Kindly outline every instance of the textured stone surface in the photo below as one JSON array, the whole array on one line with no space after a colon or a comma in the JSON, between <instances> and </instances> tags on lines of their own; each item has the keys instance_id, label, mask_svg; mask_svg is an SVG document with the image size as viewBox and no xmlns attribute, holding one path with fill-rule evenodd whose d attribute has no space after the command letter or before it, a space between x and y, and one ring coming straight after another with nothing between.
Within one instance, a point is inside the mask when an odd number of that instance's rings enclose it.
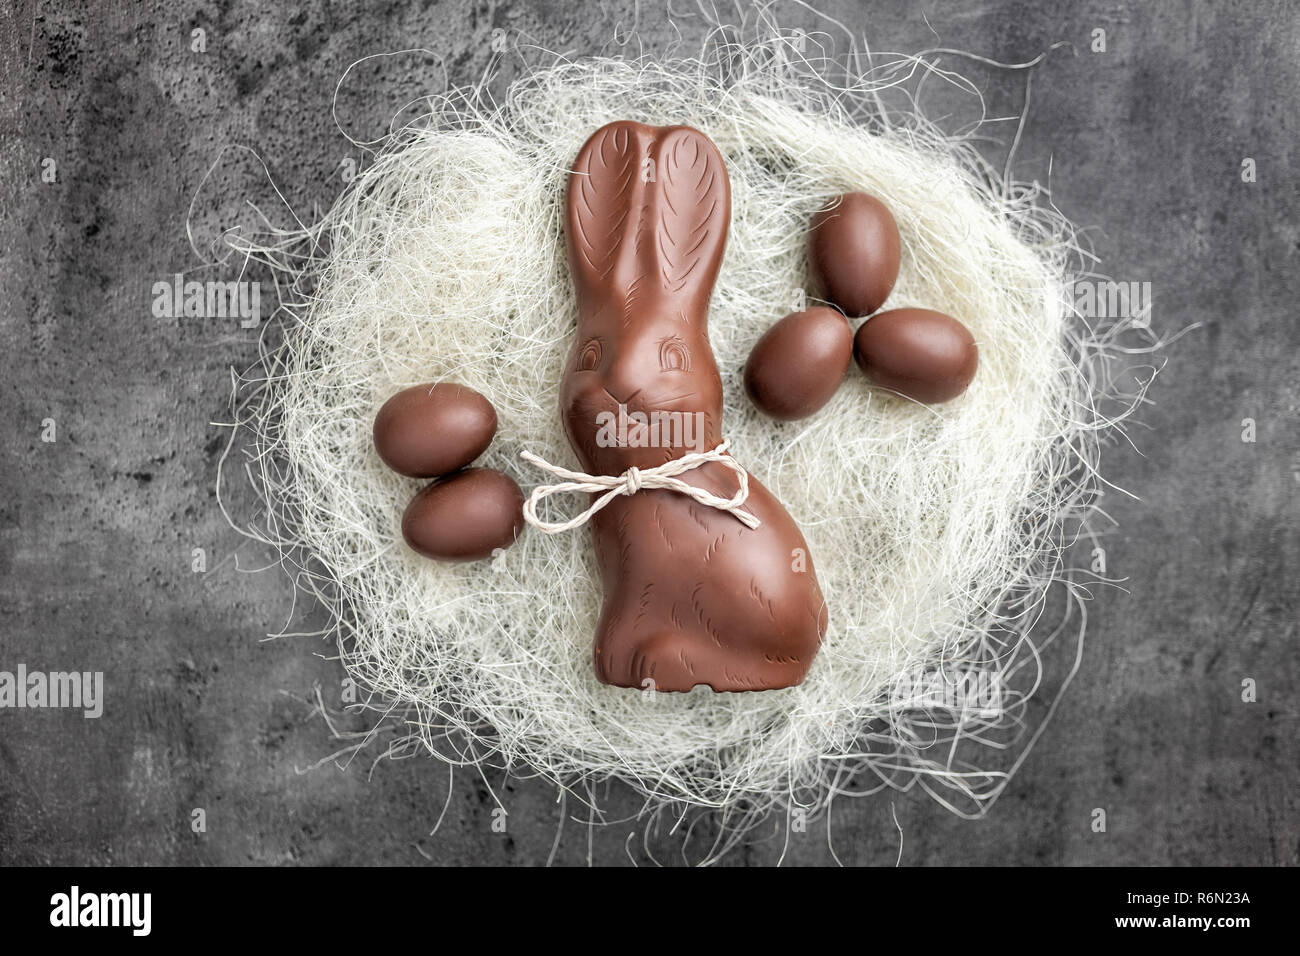
<instances>
[{"instance_id":1,"label":"textured stone surface","mask_svg":"<svg viewBox=\"0 0 1300 956\"><path fill-rule=\"evenodd\" d=\"M314 685L337 689L341 673L330 646L310 638L258 641L288 616L292 593L282 574L242 574L266 558L227 529L213 492L230 369L256 357L256 335L232 322L154 318L151 284L198 262L184 238L189 201L222 145L252 145L291 205L307 214L338 194L340 161L360 156L329 119L335 81L353 59L372 52L425 47L432 55L372 60L354 70L338 104L340 122L359 140L379 134L391 112L430 87L473 78L487 62L493 30L521 31L549 50L594 51L620 23L653 50L675 35L658 3L393 3L368 5L215 3L57 4L0 0L0 439L0 668L105 670L108 700L100 721L61 711L0 711L0 863L542 863L551 851L562 808L540 783L488 781L509 812L508 834L493 833L489 787L469 771L455 774L442 829L429 836L447 796L447 768L425 759L334 767L326 728L310 707ZM880 51L954 47L1017 62L1066 40L1033 75L1033 107L1020 149L1023 173L1050 181L1059 207L1090 230L1104 273L1153 284L1155 328L1165 334L1198 324L1171 347L1133 439L1105 455L1106 474L1141 500L1111 493L1108 565L1127 590L1101 590L1088 607L1090 636L1078 676L1038 745L988 817L971 823L952 816L918 790L836 803L832 842L842 862L893 864L904 831L904 864L1300 863L1296 681L1300 364L1300 208L1295 153L1300 95L1300 25L1286 3L1079 4L911 2L824 5ZM194 206L194 240L203 250L219 228L255 215L238 197L260 197L272 222L288 222L251 155L232 153ZM1026 77L949 59L981 82L991 117L1018 113ZM635 821L595 831L590 859L615 864L643 856ZM831 862L824 820L790 836L786 862ZM569 820L555 854L560 863L587 861L586 830ZM783 852L780 834L735 852L729 863L774 863ZM790 3L782 25L813 30L818 19ZM649 841L661 861L679 860L670 837ZM1242 157L1257 160L1258 183L1241 182ZM1240 702L1244 677L1258 681L1258 703ZM206 574L191 573L193 547L210 556ZM207 834L189 828L194 807L207 810ZM1093 29L1107 31L1107 53L1089 51ZM1107 809L1108 832L1089 829L1095 807ZM191 30L206 30L207 52L190 51ZM613 788L614 805L634 814L638 804ZM695 39L701 21L681 18L676 28ZM58 441L41 442L42 421L52 417ZM1241 441L1244 418L1256 421L1257 442ZM56 161L57 181L42 182L44 159Z\"/></svg>"}]
</instances>

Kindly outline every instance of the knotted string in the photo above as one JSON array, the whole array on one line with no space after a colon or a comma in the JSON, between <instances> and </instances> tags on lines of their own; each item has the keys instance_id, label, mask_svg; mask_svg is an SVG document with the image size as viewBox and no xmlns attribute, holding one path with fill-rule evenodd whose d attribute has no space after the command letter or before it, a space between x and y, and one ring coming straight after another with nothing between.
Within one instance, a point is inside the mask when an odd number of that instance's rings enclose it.
<instances>
[{"instance_id":1,"label":"knotted string","mask_svg":"<svg viewBox=\"0 0 1300 956\"><path fill-rule=\"evenodd\" d=\"M724 454L728 444L724 441L710 451L690 453L650 469L630 468L618 476L590 475L556 466L527 451L521 452L521 458L565 480L559 483L536 487L522 508L527 523L546 533L558 533L580 527L618 496L634 494L643 489L663 489L686 495L703 505L729 512L749 528L756 529L762 524L757 517L742 508L749 495L748 474L733 458ZM739 489L730 499L720 498L701 488L678 479L676 475L699 467L708 462L717 462L737 473ZM595 493L605 492L582 513L566 521L546 522L537 515L537 504L551 495L569 492Z\"/></svg>"}]
</instances>

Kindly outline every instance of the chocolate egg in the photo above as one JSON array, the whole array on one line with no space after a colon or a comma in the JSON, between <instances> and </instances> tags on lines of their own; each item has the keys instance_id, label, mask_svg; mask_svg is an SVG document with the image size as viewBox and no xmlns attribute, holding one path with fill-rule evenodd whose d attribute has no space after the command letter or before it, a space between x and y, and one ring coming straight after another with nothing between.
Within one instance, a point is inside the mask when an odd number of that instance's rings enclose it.
<instances>
[{"instance_id":1,"label":"chocolate egg","mask_svg":"<svg viewBox=\"0 0 1300 956\"><path fill-rule=\"evenodd\" d=\"M810 416L825 405L843 380L852 358L853 336L846 318L835 310L824 307L815 307L786 316L770 328L756 343L744 367L743 379L746 390L754 404L765 413L780 420L796 420Z\"/></svg>"},{"instance_id":2,"label":"chocolate egg","mask_svg":"<svg viewBox=\"0 0 1300 956\"><path fill-rule=\"evenodd\" d=\"M373 428L373 440L379 456L393 470L410 477L429 478L452 472L469 464L485 450L493 438L497 425L496 412L486 397L467 387L450 382L411 387L398 392L386 401L376 416Z\"/></svg>"},{"instance_id":3,"label":"chocolate egg","mask_svg":"<svg viewBox=\"0 0 1300 956\"><path fill-rule=\"evenodd\" d=\"M402 533L410 547L426 557L449 561L470 561L490 557L495 549L507 547L514 542L524 523L522 512L524 497L516 482L502 472L486 468L471 468L451 475L426 487L414 497L405 510L402 521Z\"/></svg>"},{"instance_id":4,"label":"chocolate egg","mask_svg":"<svg viewBox=\"0 0 1300 956\"><path fill-rule=\"evenodd\" d=\"M950 316L928 309L904 308L878 313L867 320L858 330L854 338L854 357L872 383L898 392L919 402L936 403L947 401L962 393L973 379L978 363L978 350L972 335L964 325Z\"/></svg>"},{"instance_id":5,"label":"chocolate egg","mask_svg":"<svg viewBox=\"0 0 1300 956\"><path fill-rule=\"evenodd\" d=\"M812 218L809 253L812 271L826 298L849 316L857 317L870 314L881 307L894 287L899 270L901 251L901 239L895 219L882 201L866 193L854 192L842 195L817 212Z\"/></svg>"}]
</instances>

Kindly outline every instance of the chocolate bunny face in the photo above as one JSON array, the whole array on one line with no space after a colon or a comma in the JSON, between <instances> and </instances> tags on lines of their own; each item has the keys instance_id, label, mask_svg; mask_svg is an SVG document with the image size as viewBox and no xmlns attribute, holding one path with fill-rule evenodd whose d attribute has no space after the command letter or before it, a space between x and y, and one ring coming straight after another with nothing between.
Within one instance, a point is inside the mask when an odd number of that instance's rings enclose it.
<instances>
[{"instance_id":1,"label":"chocolate bunny face","mask_svg":"<svg viewBox=\"0 0 1300 956\"><path fill-rule=\"evenodd\" d=\"M707 335L707 306L724 250L730 215L730 187L716 146L696 131L685 127L657 128L629 122L608 125L593 135L579 155L571 178L568 211L569 260L579 297L579 325L563 382L562 403L567 434L586 468L597 473L619 473L630 467L651 468L688 452L709 450L721 441L722 387ZM613 435L600 425L614 421Z\"/></svg>"},{"instance_id":2,"label":"chocolate bunny face","mask_svg":"<svg viewBox=\"0 0 1300 956\"><path fill-rule=\"evenodd\" d=\"M578 297L579 323L560 394L565 429L587 472L617 476L630 468L649 469L689 453L713 450L722 440L722 387L706 332L708 302L719 270L730 220L730 190L723 159L712 142L696 129L615 122L595 132L579 153L570 177L566 221L569 259ZM802 534L783 507L750 475L746 509L761 522L752 529L731 513L704 506L678 491L648 488L614 498L590 517L605 593L593 654L598 678L616 686L685 691L703 682L720 691L773 689L801 682L826 630L826 611ZM682 475L690 484L723 500L737 491L732 462L706 461Z\"/></svg>"}]
</instances>

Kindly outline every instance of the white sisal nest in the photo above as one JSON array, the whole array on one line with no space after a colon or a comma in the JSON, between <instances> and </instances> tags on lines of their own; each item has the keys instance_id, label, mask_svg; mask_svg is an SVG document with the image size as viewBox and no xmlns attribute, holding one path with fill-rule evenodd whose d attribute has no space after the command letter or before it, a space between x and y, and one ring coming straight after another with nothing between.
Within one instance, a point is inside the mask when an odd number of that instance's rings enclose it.
<instances>
[{"instance_id":1,"label":"white sisal nest","mask_svg":"<svg viewBox=\"0 0 1300 956\"><path fill-rule=\"evenodd\" d=\"M884 115L877 93L928 63L911 57L834 81L805 55L794 65L776 38L766 43L716 43L704 58L555 60L524 75L496 102L470 89L430 99L428 115L391 135L324 219L300 234L236 241L236 246L287 275L282 343L267 349L259 373L244 380L236 423L252 432L248 471L271 508L255 534L279 546L303 586L325 601L348 674L406 729L395 750L417 743L452 763L540 774L584 799L613 777L645 794L648 808L722 808L733 831L773 809L818 811L859 772L878 785L919 783L958 812L979 812L1007 777L957 750L962 739L1001 750L1020 734L1045 635L1033 634L1050 584L1062 581L1063 534L1091 506L1098 435L1113 423L1097 413L1109 345L1072 319L1065 289L1078 249L1072 230L1033 187L1005 182L965 140L947 139L919 119ZM713 139L725 157L734 199L730 236L708 323L725 390L725 434L736 457L781 500L807 536L831 617L824 645L803 686L769 693L648 694L600 685L592 672L592 639L602 594L588 529L548 537L531 529L495 560L465 565L430 562L409 551L399 533L402 511L421 484L385 469L370 443L374 413L399 388L440 379L464 383L485 395L499 412L500 431L480 464L506 471L526 490L547 478L519 460L522 449L577 468L560 423L557 394L577 314L560 225L568 165L591 131L614 119L695 126ZM740 370L752 345L807 286L806 236L810 215L831 194L870 191L891 207L903 237L902 271L888 306L930 307L960 318L979 342L980 368L966 395L931 408L870 386L855 367L829 405L807 421L781 424L758 414L742 392ZM901 680L934 667L983 669L1002 677L997 710L939 712L897 699Z\"/></svg>"}]
</instances>

